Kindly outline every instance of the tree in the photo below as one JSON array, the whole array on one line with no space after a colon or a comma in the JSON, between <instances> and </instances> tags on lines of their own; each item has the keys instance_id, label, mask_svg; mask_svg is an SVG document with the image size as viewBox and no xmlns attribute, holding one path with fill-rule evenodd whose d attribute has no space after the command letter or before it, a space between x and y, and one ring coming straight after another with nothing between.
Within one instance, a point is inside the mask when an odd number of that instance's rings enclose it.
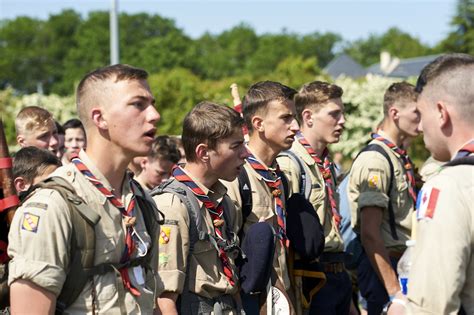
<instances>
[{"instance_id":1,"label":"tree","mask_svg":"<svg viewBox=\"0 0 474 315\"><path fill-rule=\"evenodd\" d=\"M325 67L334 57L334 47L342 41L341 35L336 34L330 32L323 34L316 32L311 34L305 35L301 38L300 43L299 53L305 58L316 57L320 66Z\"/></svg>"},{"instance_id":2,"label":"tree","mask_svg":"<svg viewBox=\"0 0 474 315\"><path fill-rule=\"evenodd\" d=\"M456 52L474 55L474 0L458 0L456 15L452 18L451 25L453 30L446 39L442 41L438 47L441 51L448 52Z\"/></svg>"}]
</instances>

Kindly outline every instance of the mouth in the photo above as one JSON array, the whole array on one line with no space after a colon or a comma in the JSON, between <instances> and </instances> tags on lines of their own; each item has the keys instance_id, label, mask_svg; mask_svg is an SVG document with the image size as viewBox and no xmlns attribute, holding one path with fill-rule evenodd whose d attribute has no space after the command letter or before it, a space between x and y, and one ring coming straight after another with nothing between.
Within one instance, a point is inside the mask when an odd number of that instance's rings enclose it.
<instances>
[{"instance_id":1,"label":"mouth","mask_svg":"<svg viewBox=\"0 0 474 315\"><path fill-rule=\"evenodd\" d=\"M154 128L145 133L144 134L145 137L153 139L155 138L156 130L156 128Z\"/></svg>"}]
</instances>

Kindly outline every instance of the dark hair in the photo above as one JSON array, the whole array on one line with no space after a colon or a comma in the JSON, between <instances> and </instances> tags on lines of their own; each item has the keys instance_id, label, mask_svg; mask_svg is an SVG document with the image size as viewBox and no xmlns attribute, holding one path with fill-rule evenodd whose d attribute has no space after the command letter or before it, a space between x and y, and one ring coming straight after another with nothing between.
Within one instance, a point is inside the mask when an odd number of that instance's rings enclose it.
<instances>
[{"instance_id":1,"label":"dark hair","mask_svg":"<svg viewBox=\"0 0 474 315\"><path fill-rule=\"evenodd\" d=\"M152 147L148 155L148 158L151 162L158 159L170 161L174 163L178 163L181 158L181 153L180 153L176 139L171 137L167 135L163 135L155 138L154 143L153 141Z\"/></svg>"},{"instance_id":2,"label":"dark hair","mask_svg":"<svg viewBox=\"0 0 474 315\"><path fill-rule=\"evenodd\" d=\"M79 119L75 118L72 118L65 122L63 126L64 131L68 129L76 129L80 128L83 132L85 136L85 133L86 135L84 127L82 123Z\"/></svg>"},{"instance_id":3,"label":"dark hair","mask_svg":"<svg viewBox=\"0 0 474 315\"><path fill-rule=\"evenodd\" d=\"M266 106L272 101L277 100L281 101L292 100L297 91L280 83L271 81L263 81L255 84L250 87L242 102L242 110L245 123L250 133L254 130L251 121L257 112L264 111L261 113L266 113Z\"/></svg>"},{"instance_id":4,"label":"dark hair","mask_svg":"<svg viewBox=\"0 0 474 315\"><path fill-rule=\"evenodd\" d=\"M318 111L320 106L332 99L342 98L343 92L342 88L336 85L325 82L319 81L313 81L302 86L298 93L294 97L297 119L300 124L302 120L302 112L307 108L311 106L315 106Z\"/></svg>"},{"instance_id":5,"label":"dark hair","mask_svg":"<svg viewBox=\"0 0 474 315\"><path fill-rule=\"evenodd\" d=\"M14 178L20 177L24 178L27 183L32 183L35 178L40 175L44 174L46 168L51 165L61 166L61 162L53 153L48 150L30 146L22 148L15 154L13 162L13 168L12 170Z\"/></svg>"},{"instance_id":6,"label":"dark hair","mask_svg":"<svg viewBox=\"0 0 474 315\"><path fill-rule=\"evenodd\" d=\"M196 105L185 117L183 123L182 141L187 162L192 162L196 161L196 156L195 149L199 144L203 143L207 144L210 149L216 149L219 140L229 137L237 130L241 129L243 125L243 120L238 112L228 107L207 101L203 101Z\"/></svg>"},{"instance_id":7,"label":"dark hair","mask_svg":"<svg viewBox=\"0 0 474 315\"><path fill-rule=\"evenodd\" d=\"M397 82L389 86L384 95L384 99L383 108L384 117L388 116L389 109L395 104L404 107L405 104L411 102L417 102L418 93L415 91L415 87L411 84L406 82Z\"/></svg>"},{"instance_id":8,"label":"dark hair","mask_svg":"<svg viewBox=\"0 0 474 315\"><path fill-rule=\"evenodd\" d=\"M445 72L457 70L458 68L463 67L470 65L474 65L474 56L468 54L456 53L446 54L439 57L424 67L419 76L417 80L416 87L416 92L421 93L424 87L431 81L435 79Z\"/></svg>"},{"instance_id":9,"label":"dark hair","mask_svg":"<svg viewBox=\"0 0 474 315\"><path fill-rule=\"evenodd\" d=\"M62 135L66 134L65 133L65 130L58 121L55 120L55 125L57 130L57 134Z\"/></svg>"},{"instance_id":10,"label":"dark hair","mask_svg":"<svg viewBox=\"0 0 474 315\"><path fill-rule=\"evenodd\" d=\"M76 99L77 111L81 120L87 125L87 115L86 111L88 103L95 101L95 93L100 92L94 84L98 82L102 82L110 79L115 78L115 82L130 80L145 80L148 78L148 74L145 70L124 64L116 64L99 68L85 75L78 85L76 93Z\"/></svg>"}]
</instances>

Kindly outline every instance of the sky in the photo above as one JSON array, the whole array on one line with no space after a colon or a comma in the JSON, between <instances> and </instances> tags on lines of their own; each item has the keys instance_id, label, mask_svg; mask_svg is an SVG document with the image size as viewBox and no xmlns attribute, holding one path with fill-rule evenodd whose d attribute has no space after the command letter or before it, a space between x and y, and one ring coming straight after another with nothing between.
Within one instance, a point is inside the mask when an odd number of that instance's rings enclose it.
<instances>
[{"instance_id":1,"label":"sky","mask_svg":"<svg viewBox=\"0 0 474 315\"><path fill-rule=\"evenodd\" d=\"M455 12L456 0L450 0L352 0L335 0L331 1L315 0L276 1L262 0L253 1L247 0L236 1L222 0L218 1L188 0L118 0L120 12L134 13L143 12L154 14L173 19L178 27L182 28L187 35L196 38L207 32L217 34L241 23L249 24L258 34L269 33L276 33L284 31L301 34L332 32L338 33L347 41L366 38L371 34L382 34L389 28L394 26L418 38L425 44L434 45L445 37L452 30L449 24ZM13 19L18 16L27 16L45 19L51 14L58 13L67 8L72 8L86 17L89 11L109 10L112 0L0 0L0 19Z\"/></svg>"}]
</instances>

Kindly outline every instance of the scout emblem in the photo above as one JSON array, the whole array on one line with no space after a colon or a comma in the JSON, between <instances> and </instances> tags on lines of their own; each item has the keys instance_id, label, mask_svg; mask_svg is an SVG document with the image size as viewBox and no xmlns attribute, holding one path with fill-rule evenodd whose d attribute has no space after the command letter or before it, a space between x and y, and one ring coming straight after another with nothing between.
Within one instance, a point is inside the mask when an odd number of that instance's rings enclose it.
<instances>
[{"instance_id":1,"label":"scout emblem","mask_svg":"<svg viewBox=\"0 0 474 315\"><path fill-rule=\"evenodd\" d=\"M162 227L161 229L159 241L160 244L167 244L169 241L171 229L170 227Z\"/></svg>"},{"instance_id":2,"label":"scout emblem","mask_svg":"<svg viewBox=\"0 0 474 315\"><path fill-rule=\"evenodd\" d=\"M25 213L23 219L22 226L22 230L25 230L31 232L36 233L38 229L39 219L40 217L29 213Z\"/></svg>"}]
</instances>

